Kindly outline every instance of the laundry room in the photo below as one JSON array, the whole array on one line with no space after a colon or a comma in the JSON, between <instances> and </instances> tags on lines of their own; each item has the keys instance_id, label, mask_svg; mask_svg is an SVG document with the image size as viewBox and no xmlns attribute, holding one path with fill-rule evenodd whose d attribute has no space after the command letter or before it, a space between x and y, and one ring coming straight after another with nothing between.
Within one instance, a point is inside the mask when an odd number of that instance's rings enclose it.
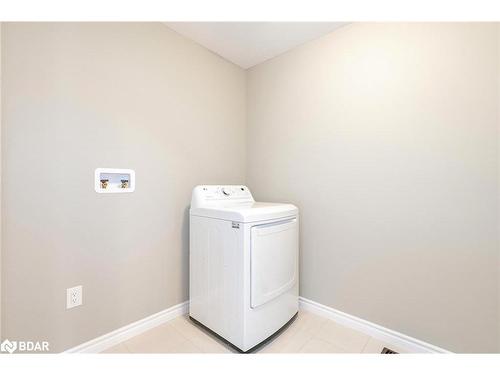
<instances>
[{"instance_id":1,"label":"laundry room","mask_svg":"<svg viewBox=\"0 0 500 375\"><path fill-rule=\"evenodd\" d=\"M151 20L7 19L0 14L1 176L0 341L3 354L99 354L98 358L126 358L141 354L227 354L229 358L260 358L264 354L329 354L332 359L347 354L399 354L500 354L499 116L500 110L500 23L492 22L387 21L329 17L325 20L195 20L185 17Z\"/></svg>"}]
</instances>

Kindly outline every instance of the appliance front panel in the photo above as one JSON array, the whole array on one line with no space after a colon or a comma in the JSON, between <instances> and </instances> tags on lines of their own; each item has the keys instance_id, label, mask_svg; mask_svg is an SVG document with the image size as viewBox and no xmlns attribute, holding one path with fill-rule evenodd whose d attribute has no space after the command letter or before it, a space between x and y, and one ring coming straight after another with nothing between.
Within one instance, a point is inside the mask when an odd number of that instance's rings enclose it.
<instances>
[{"instance_id":1,"label":"appliance front panel","mask_svg":"<svg viewBox=\"0 0 500 375\"><path fill-rule=\"evenodd\" d=\"M298 277L298 227L297 218L289 219L289 220L254 226L251 229L251 260L250 264L251 288L251 308L256 308L281 295L295 285Z\"/></svg>"}]
</instances>

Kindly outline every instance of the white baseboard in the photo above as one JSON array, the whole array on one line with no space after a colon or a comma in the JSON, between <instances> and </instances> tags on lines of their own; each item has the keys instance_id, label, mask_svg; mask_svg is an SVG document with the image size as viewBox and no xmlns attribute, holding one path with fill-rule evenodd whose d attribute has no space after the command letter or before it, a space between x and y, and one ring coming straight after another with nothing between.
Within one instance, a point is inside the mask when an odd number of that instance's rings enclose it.
<instances>
[{"instance_id":1,"label":"white baseboard","mask_svg":"<svg viewBox=\"0 0 500 375\"><path fill-rule=\"evenodd\" d=\"M307 299L299 296L299 309L305 310L332 320L340 324L364 333L384 342L411 353L452 353L444 349L417 339L370 322Z\"/></svg>"},{"instance_id":2,"label":"white baseboard","mask_svg":"<svg viewBox=\"0 0 500 375\"><path fill-rule=\"evenodd\" d=\"M307 299L299 296L299 309L308 311L334 321L340 324L364 333L396 347L412 353L452 353L444 349L370 322ZM189 309L189 301L179 304L101 336L68 350L64 353L99 353L146 331L180 316L187 314Z\"/></svg>"},{"instance_id":3,"label":"white baseboard","mask_svg":"<svg viewBox=\"0 0 500 375\"><path fill-rule=\"evenodd\" d=\"M68 350L64 353L99 353L129 339L157 326L169 321L177 317L188 313L189 301L184 302L176 305L128 325L84 343Z\"/></svg>"}]
</instances>

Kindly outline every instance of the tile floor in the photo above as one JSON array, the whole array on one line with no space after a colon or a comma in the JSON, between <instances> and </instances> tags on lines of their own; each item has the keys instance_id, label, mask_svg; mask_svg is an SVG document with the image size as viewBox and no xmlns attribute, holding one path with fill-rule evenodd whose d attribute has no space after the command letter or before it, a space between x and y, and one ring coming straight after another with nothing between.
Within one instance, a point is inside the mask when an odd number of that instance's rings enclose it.
<instances>
[{"instance_id":1,"label":"tile floor","mask_svg":"<svg viewBox=\"0 0 500 375\"><path fill-rule=\"evenodd\" d=\"M388 347L399 352L404 352L367 335L338 324L332 321L305 311L300 311L298 316L290 326L271 341L258 349L255 353L380 353L384 346ZM143 333L103 352L106 353L232 353L237 352L225 343L191 322L187 316L182 316Z\"/></svg>"}]
</instances>

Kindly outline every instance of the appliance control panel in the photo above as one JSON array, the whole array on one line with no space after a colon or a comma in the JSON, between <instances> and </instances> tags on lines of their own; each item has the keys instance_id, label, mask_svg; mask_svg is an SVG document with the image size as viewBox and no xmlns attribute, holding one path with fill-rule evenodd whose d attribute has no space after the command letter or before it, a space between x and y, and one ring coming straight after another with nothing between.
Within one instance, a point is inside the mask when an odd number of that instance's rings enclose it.
<instances>
[{"instance_id":1,"label":"appliance control panel","mask_svg":"<svg viewBox=\"0 0 500 375\"><path fill-rule=\"evenodd\" d=\"M253 196L247 187L242 185L199 185L194 188L192 198L191 207L194 208L208 206L213 206L213 202L219 204L226 202L239 202L243 203L248 202L254 202Z\"/></svg>"}]
</instances>

